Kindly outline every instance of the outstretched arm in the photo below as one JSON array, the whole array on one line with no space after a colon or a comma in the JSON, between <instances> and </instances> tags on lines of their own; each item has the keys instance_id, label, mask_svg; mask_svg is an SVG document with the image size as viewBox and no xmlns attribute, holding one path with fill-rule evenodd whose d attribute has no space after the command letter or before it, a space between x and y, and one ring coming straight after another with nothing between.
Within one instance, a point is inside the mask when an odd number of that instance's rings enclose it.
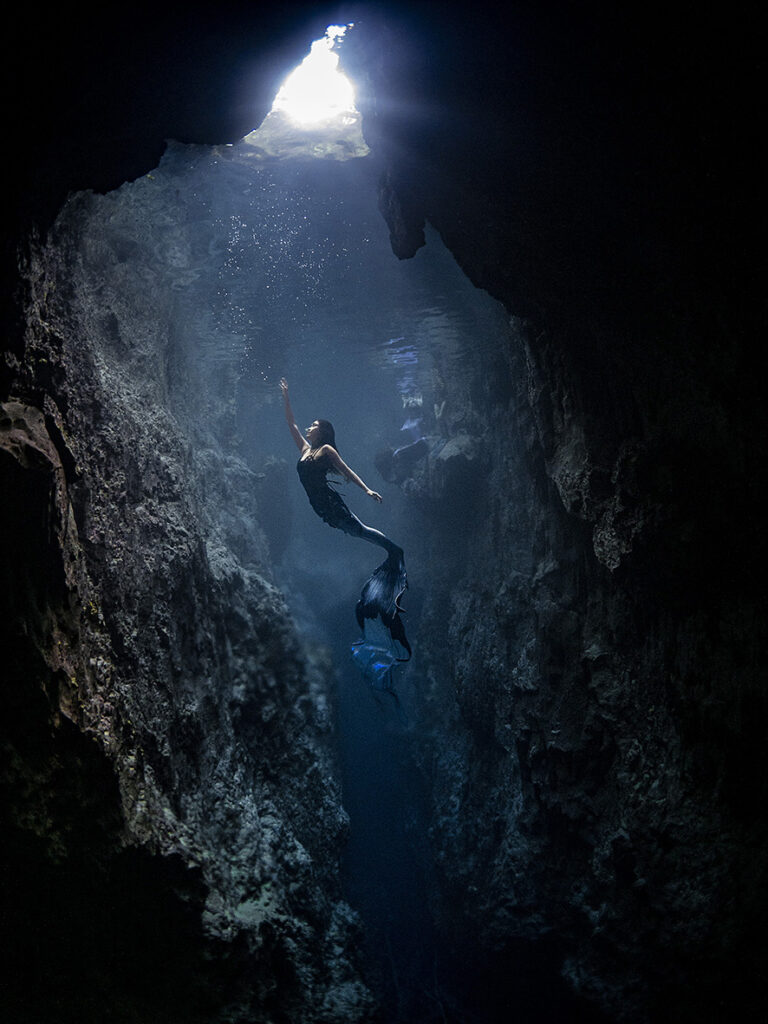
<instances>
[{"instance_id":1,"label":"outstretched arm","mask_svg":"<svg viewBox=\"0 0 768 1024\"><path fill-rule=\"evenodd\" d=\"M370 489L345 463L341 458L336 449L329 445L324 445L324 451L328 456L334 468L344 477L361 488L369 496L379 503L383 500L380 494Z\"/></svg>"},{"instance_id":2,"label":"outstretched arm","mask_svg":"<svg viewBox=\"0 0 768 1024\"><path fill-rule=\"evenodd\" d=\"M302 454L310 446L301 433L296 423L289 399L288 386L286 379L282 377L280 384L284 402L284 408L286 420L291 434L297 446Z\"/></svg>"}]
</instances>

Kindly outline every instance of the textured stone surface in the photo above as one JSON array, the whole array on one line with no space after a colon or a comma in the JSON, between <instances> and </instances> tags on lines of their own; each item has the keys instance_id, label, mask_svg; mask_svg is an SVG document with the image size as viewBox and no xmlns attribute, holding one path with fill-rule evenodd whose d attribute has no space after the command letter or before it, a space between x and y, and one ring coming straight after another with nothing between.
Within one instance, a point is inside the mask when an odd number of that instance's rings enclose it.
<instances>
[{"instance_id":1,"label":"textured stone surface","mask_svg":"<svg viewBox=\"0 0 768 1024\"><path fill-rule=\"evenodd\" d=\"M436 570L420 632L420 657L426 661L429 685L424 693L416 755L432 783L432 842L443 928L454 935L458 959L479 946L491 959L477 969L499 993L513 991L520 941L560 967L572 986L617 1020L702 1020L717 1006L731 1006L738 1014L756 1013L763 997L755 984L764 952L759 930L765 875L765 821L755 810L762 799L761 749L753 725L762 701L756 653L765 638L747 596L735 603L731 591L682 596L657 593L639 556L618 572L599 557L590 527L563 505L561 488L549 478L527 389L525 338L517 333L510 356L510 377L518 386L501 404L470 359L460 392L446 377L448 403L458 413L465 388L486 401L473 403L477 462L465 460L463 474L444 475L439 468L443 453L467 446L466 434L449 442L401 486L421 508L429 508L429 549L421 558ZM665 531L682 527L643 522L644 531L665 543Z\"/></svg>"},{"instance_id":2,"label":"textured stone surface","mask_svg":"<svg viewBox=\"0 0 768 1024\"><path fill-rule=\"evenodd\" d=\"M6 779L22 792L38 783L44 810L13 801L8 826L19 846L28 843L55 862L61 887L76 873L68 862L98 853L75 842L90 798L73 783L72 806L56 806L56 773L72 773L72 753L59 735L78 729L103 787L117 789L105 866L133 847L148 853L143 870L161 880L167 862L194 880L181 895L193 925L186 951L191 959L208 958L203 974L211 988L177 1012L199 1019L342 1021L366 1019L372 1002L355 968L356 921L341 899L336 865L347 824L335 779L328 665L321 653L302 649L281 596L269 580L267 544L253 518L257 478L235 456L224 454L215 432L227 433L230 412L203 372L170 372L185 355L171 328L175 289L188 282L184 253L173 250L173 230L163 252L141 251L144 221L121 215L119 200L83 197L71 203L58 222L55 238L33 256L25 367L16 386L42 407L9 401L0 424L7 492L20 503L7 505L4 541L12 554L28 533L41 563L34 575L19 565L5 589L7 640L17 656L8 697L11 706L26 699L15 687L42 688L35 729L51 731L50 750L26 752L13 733L5 748ZM152 927L150 915L136 923L135 943ZM50 1010L62 996L53 980L48 993ZM37 589L25 610L19 603L28 589Z\"/></svg>"},{"instance_id":3,"label":"textured stone surface","mask_svg":"<svg viewBox=\"0 0 768 1024\"><path fill-rule=\"evenodd\" d=\"M750 283L760 246L748 220L755 179L749 156L751 59L747 49L736 61L728 26L705 19L659 25L636 9L609 24L575 10L556 19L532 18L525 8L475 26L476 46L445 24L389 21L372 60L363 47L348 60L367 85L360 100L368 141L387 163L385 211L397 253L410 256L425 218L436 227L472 281L503 301L520 320L509 366L510 402L488 394L471 406L487 483L465 514L482 528L458 532L455 518L433 519L432 562L447 566L432 596L429 626L432 682L423 721L436 724L426 758L434 785L433 831L446 920L465 944L468 930L487 951L501 951L496 978L514 961L515 938L552 936L566 976L618 1020L751 1019L765 1010L759 978L766 954L758 923L765 910L765 767L761 733L767 710L759 672L766 651L761 581L765 545L756 516L764 483L765 418L752 373L765 308ZM426 472L403 488L435 511L446 500L438 473ZM736 73L728 88L713 87L708 68L723 61ZM468 389L478 396L493 367L448 396L455 409ZM432 47L412 46L414 28L432 40Z\"/></svg>"}]
</instances>

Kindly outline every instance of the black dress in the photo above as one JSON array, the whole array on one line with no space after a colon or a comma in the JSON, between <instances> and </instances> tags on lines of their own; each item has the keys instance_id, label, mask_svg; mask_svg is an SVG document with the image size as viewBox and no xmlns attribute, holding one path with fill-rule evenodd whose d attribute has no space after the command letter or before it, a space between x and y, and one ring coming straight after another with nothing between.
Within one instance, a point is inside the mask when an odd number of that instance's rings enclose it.
<instances>
[{"instance_id":1,"label":"black dress","mask_svg":"<svg viewBox=\"0 0 768 1024\"><path fill-rule=\"evenodd\" d=\"M410 658L411 650L400 615L402 611L399 601L408 584L403 550L382 533L364 524L351 512L338 492L328 481L327 476L333 468L329 457L325 454L300 459L297 465L298 474L313 509L327 524L348 534L375 544L387 551L387 558L366 581L355 610L357 621L364 634L366 619L374 619L378 616L389 632L393 640L400 644Z\"/></svg>"}]
</instances>

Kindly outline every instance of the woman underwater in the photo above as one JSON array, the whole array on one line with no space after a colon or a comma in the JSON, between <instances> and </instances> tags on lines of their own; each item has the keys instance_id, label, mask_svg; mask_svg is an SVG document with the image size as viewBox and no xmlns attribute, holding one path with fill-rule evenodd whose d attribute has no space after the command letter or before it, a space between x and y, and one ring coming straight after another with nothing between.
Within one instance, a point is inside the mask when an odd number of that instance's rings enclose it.
<instances>
[{"instance_id":1,"label":"woman underwater","mask_svg":"<svg viewBox=\"0 0 768 1024\"><path fill-rule=\"evenodd\" d=\"M330 526L383 548L387 553L387 558L375 571L364 586L355 611L358 623L364 634L366 620L379 616L393 638L411 657L411 650L400 615L399 601L407 585L403 550L379 531L362 523L349 509L340 495L327 480L328 473L335 473L358 486L377 502L382 502L382 496L369 488L342 460L336 448L334 428L327 420L316 419L302 435L296 423L290 403L287 380L282 379L280 383L283 396L285 415L291 434L300 452L297 470L313 510Z\"/></svg>"}]
</instances>

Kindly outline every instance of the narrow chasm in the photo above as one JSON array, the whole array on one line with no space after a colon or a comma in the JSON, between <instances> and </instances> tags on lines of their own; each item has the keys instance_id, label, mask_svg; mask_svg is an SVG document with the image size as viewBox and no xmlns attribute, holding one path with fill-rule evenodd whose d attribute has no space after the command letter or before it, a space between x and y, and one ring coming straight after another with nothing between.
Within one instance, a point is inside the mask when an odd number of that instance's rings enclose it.
<instances>
[{"instance_id":1,"label":"narrow chasm","mask_svg":"<svg viewBox=\"0 0 768 1024\"><path fill-rule=\"evenodd\" d=\"M697 1024L761 1005L765 864L763 741L764 696L756 653L765 633L753 595L720 569L738 547L719 549L732 498L709 484L747 446L713 398L714 360L678 403L677 381L692 363L687 348L659 382L628 341L623 349L577 282L554 298L539 281L531 225L528 315L519 314L509 281L525 262L490 192L469 194L463 170L441 165L419 134L405 162L385 103L371 113L369 150L354 119L331 138L293 133L278 116L233 145L168 144L157 168L107 193L73 192L24 267L26 335L3 365L12 385L0 413L0 553L7 581L0 593L5 682L0 694L4 999L11 1021L158 1024L551 1024ZM322 523L302 491L279 385L285 377L300 429L320 418L333 422L339 454L384 502L348 485L341 491L353 512L404 548L409 583L403 602L412 659L375 668L359 656L355 603L381 552ZM708 517L680 485L696 476ZM387 636L370 625L366 637L386 650ZM715 456L701 455L702 421ZM371 76L394 74L382 55ZM700 568L699 549L722 560Z\"/></svg>"},{"instance_id":2,"label":"narrow chasm","mask_svg":"<svg viewBox=\"0 0 768 1024\"><path fill-rule=\"evenodd\" d=\"M43 444L60 524L54 555L69 572L68 582L43 599L38 654L49 716L74 721L123 810L109 841L116 850L144 850L148 885L159 885L172 862L179 877L167 887L184 906L205 904L198 935L188 935L189 955L205 963L182 1015L208 1000L202 1019L276 1019L354 1021L378 1014L391 1021L503 1018L508 999L525 1000L530 1021L579 1006L560 980L558 959L522 935L519 971L478 972L482 954L452 937L454 895L445 880L472 756L456 716L458 706L497 758L508 757L513 741L494 732L489 685L470 698L468 659L477 645L490 678L506 670L510 650L530 645L535 489L524 389L524 328L467 280L432 229L414 260L395 260L376 196L381 170L372 156L335 159L269 155L249 137L238 145L214 148L171 144L156 170L105 195L79 193L70 199L28 268L31 293L25 391L42 397L45 416L9 404L4 422L7 455L24 465ZM404 547L410 582L404 605L415 657L381 678L360 670L350 646L360 637L353 610L363 581L378 562L374 550L328 528L313 514L299 485L277 383L286 376L302 427L318 416L333 420L342 457L385 498L382 506L363 507L363 492L345 495L354 511ZM497 646L482 632L502 590L504 640ZM505 515L491 499L500 478L508 479ZM65 845L56 864L63 888L73 854ZM132 914L137 932L146 926L139 906ZM519 687L534 686L521 662Z\"/></svg>"}]
</instances>

